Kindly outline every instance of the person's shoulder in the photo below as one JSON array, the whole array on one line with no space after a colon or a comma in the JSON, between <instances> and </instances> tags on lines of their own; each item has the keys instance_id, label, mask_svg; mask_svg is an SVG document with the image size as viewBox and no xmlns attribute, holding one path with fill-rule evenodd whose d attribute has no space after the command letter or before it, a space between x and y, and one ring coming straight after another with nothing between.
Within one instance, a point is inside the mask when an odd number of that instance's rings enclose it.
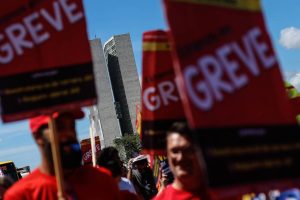
<instances>
[{"instance_id":1,"label":"person's shoulder","mask_svg":"<svg viewBox=\"0 0 300 200\"><path fill-rule=\"evenodd\" d=\"M85 180L89 180L90 181L94 183L92 184L105 185L107 188L109 185L116 184L114 180L110 174L108 173L95 167L91 166L83 166L79 172L81 177L84 177Z\"/></svg>"},{"instance_id":2,"label":"person's shoulder","mask_svg":"<svg viewBox=\"0 0 300 200\"><path fill-rule=\"evenodd\" d=\"M158 194L153 200L157 200L170 199L171 196L169 195L172 195L175 191L173 187L171 186L173 185L168 185L165 189Z\"/></svg>"},{"instance_id":3,"label":"person's shoulder","mask_svg":"<svg viewBox=\"0 0 300 200\"><path fill-rule=\"evenodd\" d=\"M131 184L131 181L128 179L124 177L121 177L121 181L125 183Z\"/></svg>"},{"instance_id":4,"label":"person's shoulder","mask_svg":"<svg viewBox=\"0 0 300 200\"><path fill-rule=\"evenodd\" d=\"M5 199L16 199L20 198L26 194L26 192L30 191L35 188L40 187L41 187L42 183L42 180L40 179L41 175L41 172L37 169L35 169L32 173L23 178L15 183L6 191L5 195Z\"/></svg>"},{"instance_id":5,"label":"person's shoulder","mask_svg":"<svg viewBox=\"0 0 300 200\"><path fill-rule=\"evenodd\" d=\"M41 180L39 178L41 173L40 172L38 169L35 169L34 171L25 177L21 179L13 184L12 188L25 188L31 185L33 183L35 182L39 185ZM28 183L32 183L31 184L30 184Z\"/></svg>"},{"instance_id":6,"label":"person's shoulder","mask_svg":"<svg viewBox=\"0 0 300 200\"><path fill-rule=\"evenodd\" d=\"M80 170L80 173L85 174L92 175L96 177L103 177L103 178L107 177L111 177L111 172L108 170L102 167L84 166L82 166Z\"/></svg>"},{"instance_id":7,"label":"person's shoulder","mask_svg":"<svg viewBox=\"0 0 300 200\"><path fill-rule=\"evenodd\" d=\"M119 193L116 181L110 176L104 172L100 171L95 167L91 166L82 166L77 169L73 171L74 172L67 177L66 176L66 181L71 185L77 194L79 200L80 199L98 199L97 196L101 196L101 198L110 200L115 199L119 199Z\"/></svg>"},{"instance_id":8,"label":"person's shoulder","mask_svg":"<svg viewBox=\"0 0 300 200\"><path fill-rule=\"evenodd\" d=\"M201 200L200 195L201 197L201 195L197 193L197 194L189 192L189 191L177 189L172 186L174 185L168 185L167 187L154 198L154 200L172 199L177 199L188 200L190 199Z\"/></svg>"},{"instance_id":9,"label":"person's shoulder","mask_svg":"<svg viewBox=\"0 0 300 200\"><path fill-rule=\"evenodd\" d=\"M100 166L96 166L96 170L97 169L101 172L106 174L110 176L112 176L112 174L110 170L106 168Z\"/></svg>"},{"instance_id":10,"label":"person's shoulder","mask_svg":"<svg viewBox=\"0 0 300 200\"><path fill-rule=\"evenodd\" d=\"M119 188L122 190L128 190L132 189L133 186L130 180L126 178L122 177L121 178L119 182Z\"/></svg>"}]
</instances>

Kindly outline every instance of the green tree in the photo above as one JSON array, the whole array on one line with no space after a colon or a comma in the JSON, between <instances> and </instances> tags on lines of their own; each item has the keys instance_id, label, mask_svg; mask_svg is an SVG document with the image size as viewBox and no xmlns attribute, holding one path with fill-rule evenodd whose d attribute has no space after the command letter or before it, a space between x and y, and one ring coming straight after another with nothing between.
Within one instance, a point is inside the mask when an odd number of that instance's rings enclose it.
<instances>
[{"instance_id":1,"label":"green tree","mask_svg":"<svg viewBox=\"0 0 300 200\"><path fill-rule=\"evenodd\" d=\"M127 163L130 158L134 157L134 155L139 154L141 150L141 144L140 139L138 134L127 134L123 136L124 137L114 139L114 144L115 146L118 150L122 159L123 160Z\"/></svg>"}]
</instances>

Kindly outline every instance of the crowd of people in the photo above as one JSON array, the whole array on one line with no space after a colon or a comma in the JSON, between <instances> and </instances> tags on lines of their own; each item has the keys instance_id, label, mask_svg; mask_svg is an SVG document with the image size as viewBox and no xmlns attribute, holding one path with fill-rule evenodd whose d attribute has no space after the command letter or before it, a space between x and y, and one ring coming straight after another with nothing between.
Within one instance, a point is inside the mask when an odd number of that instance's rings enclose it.
<instances>
[{"instance_id":1,"label":"crowd of people","mask_svg":"<svg viewBox=\"0 0 300 200\"><path fill-rule=\"evenodd\" d=\"M69 112L54 113L53 117L55 121L60 152L60 158L63 171L64 189L63 199L95 200L98 199L117 200L115 199L141 200L156 199L154 200L167 199L208 199L205 197L204 182L202 181L202 170L197 158L197 150L190 136L190 132L186 123L176 122L170 129L167 134L167 156L171 170L167 174L163 169L160 180L155 180L147 155L141 155L130 159L125 170L117 149L113 147L109 147L102 149L100 154L97 158L97 167L86 165L82 165L82 159L80 147L77 138L75 124L77 119L84 117L84 113L80 110ZM31 174L13 184L0 180L0 195L5 200L54 200L58 199L58 188L56 180L50 138L49 116L39 116L29 120L30 129L41 156L41 163ZM157 181L161 184L158 190L157 186Z\"/></svg>"},{"instance_id":2,"label":"crowd of people","mask_svg":"<svg viewBox=\"0 0 300 200\"><path fill-rule=\"evenodd\" d=\"M82 165L82 158L80 146L77 139L75 124L77 119L83 118L84 113L80 110L69 112L54 113L53 117L55 121L60 152L60 158L63 174L64 192L60 198L54 166L54 161L51 146L49 122L49 116L40 116L30 119L30 128L34 139L38 147L41 157L41 163L33 172L24 178L14 183L8 176L0 176L0 200L63 200L95 200L99 199L108 200L176 200L210 200L212 199L207 189L207 183L204 166L201 159L201 152L191 137L191 131L186 122L175 122L166 133L166 149L169 168L161 168L160 173L159 180L155 180L147 155L142 155L129 159L127 165L124 165L120 157L117 149L113 147L107 147L102 149L97 159L97 166L87 165ZM273 200L284 200L288 199L296 200L300 199L300 190L290 190L284 192ZM258 198L250 198L253 200Z\"/></svg>"}]
</instances>

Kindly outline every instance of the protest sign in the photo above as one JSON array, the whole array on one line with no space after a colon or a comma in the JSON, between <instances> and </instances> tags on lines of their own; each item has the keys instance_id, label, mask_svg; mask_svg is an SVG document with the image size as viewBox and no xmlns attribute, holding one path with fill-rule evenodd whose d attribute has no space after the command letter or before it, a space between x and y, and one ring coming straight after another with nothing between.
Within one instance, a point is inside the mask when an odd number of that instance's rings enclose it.
<instances>
[{"instance_id":1,"label":"protest sign","mask_svg":"<svg viewBox=\"0 0 300 200\"><path fill-rule=\"evenodd\" d=\"M64 0L51 0L47 1L43 0L33 0L29 1L9 1L2 3L0 15L0 92L2 121L7 122L32 117L39 114L48 114L60 109L71 109L75 107L91 105L96 102L96 97L92 64L89 44L87 39L86 28L83 6L81 0L72 0L68 1Z\"/></svg>"},{"instance_id":2,"label":"protest sign","mask_svg":"<svg viewBox=\"0 0 300 200\"><path fill-rule=\"evenodd\" d=\"M172 37L175 47L175 59L178 75L184 86L187 103L186 111L189 122L193 128L257 125L291 124L295 122L291 114L291 108L285 93L284 86L276 56L273 50L264 22L259 1L224 1L192 0L165 0L166 11Z\"/></svg>"},{"instance_id":3,"label":"protest sign","mask_svg":"<svg viewBox=\"0 0 300 200\"><path fill-rule=\"evenodd\" d=\"M92 156L91 139L89 138L87 139L81 140L80 144L81 146L82 156L84 164L87 165L92 164ZM98 156L99 156L101 149L101 145L100 141L99 136L96 136L95 139L96 148L95 146L96 154Z\"/></svg>"},{"instance_id":4,"label":"protest sign","mask_svg":"<svg viewBox=\"0 0 300 200\"><path fill-rule=\"evenodd\" d=\"M298 156L299 152L299 129L292 111L291 105L284 90L284 86L278 62L266 29L259 0L238 0L234 1L220 0L164 0L166 15L170 29L171 41L174 46L173 51L176 72L182 91L184 110L191 128L196 132L194 135L201 147L208 171L209 185L213 188L217 188L269 180L276 180L300 176L299 170L300 164ZM242 191L232 186L228 192L236 191L240 196ZM272 185L268 185L269 190Z\"/></svg>"},{"instance_id":5,"label":"protest sign","mask_svg":"<svg viewBox=\"0 0 300 200\"><path fill-rule=\"evenodd\" d=\"M151 151L155 153L163 154L165 147L165 139L167 131L173 122L177 121L181 121L185 119L181 100L177 89L174 69L172 59L170 46L167 32L162 30L147 31L143 35L143 54L142 101L142 137L143 149L146 151Z\"/></svg>"}]
</instances>

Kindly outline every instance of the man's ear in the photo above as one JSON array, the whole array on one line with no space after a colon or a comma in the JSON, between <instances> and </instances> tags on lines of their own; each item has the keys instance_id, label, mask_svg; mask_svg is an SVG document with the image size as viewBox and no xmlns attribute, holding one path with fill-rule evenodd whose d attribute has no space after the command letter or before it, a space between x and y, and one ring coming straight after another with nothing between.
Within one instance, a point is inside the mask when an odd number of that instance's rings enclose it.
<instances>
[{"instance_id":1,"label":"man's ear","mask_svg":"<svg viewBox=\"0 0 300 200\"><path fill-rule=\"evenodd\" d=\"M40 133L41 134L37 134L35 137L35 139L36 143L40 146L43 146L45 144L45 140L46 138L49 139L49 129L47 128L43 128Z\"/></svg>"},{"instance_id":2,"label":"man's ear","mask_svg":"<svg viewBox=\"0 0 300 200\"><path fill-rule=\"evenodd\" d=\"M38 136L40 137L35 138L36 143L40 146L43 146L45 142L44 141L43 136Z\"/></svg>"}]
</instances>

